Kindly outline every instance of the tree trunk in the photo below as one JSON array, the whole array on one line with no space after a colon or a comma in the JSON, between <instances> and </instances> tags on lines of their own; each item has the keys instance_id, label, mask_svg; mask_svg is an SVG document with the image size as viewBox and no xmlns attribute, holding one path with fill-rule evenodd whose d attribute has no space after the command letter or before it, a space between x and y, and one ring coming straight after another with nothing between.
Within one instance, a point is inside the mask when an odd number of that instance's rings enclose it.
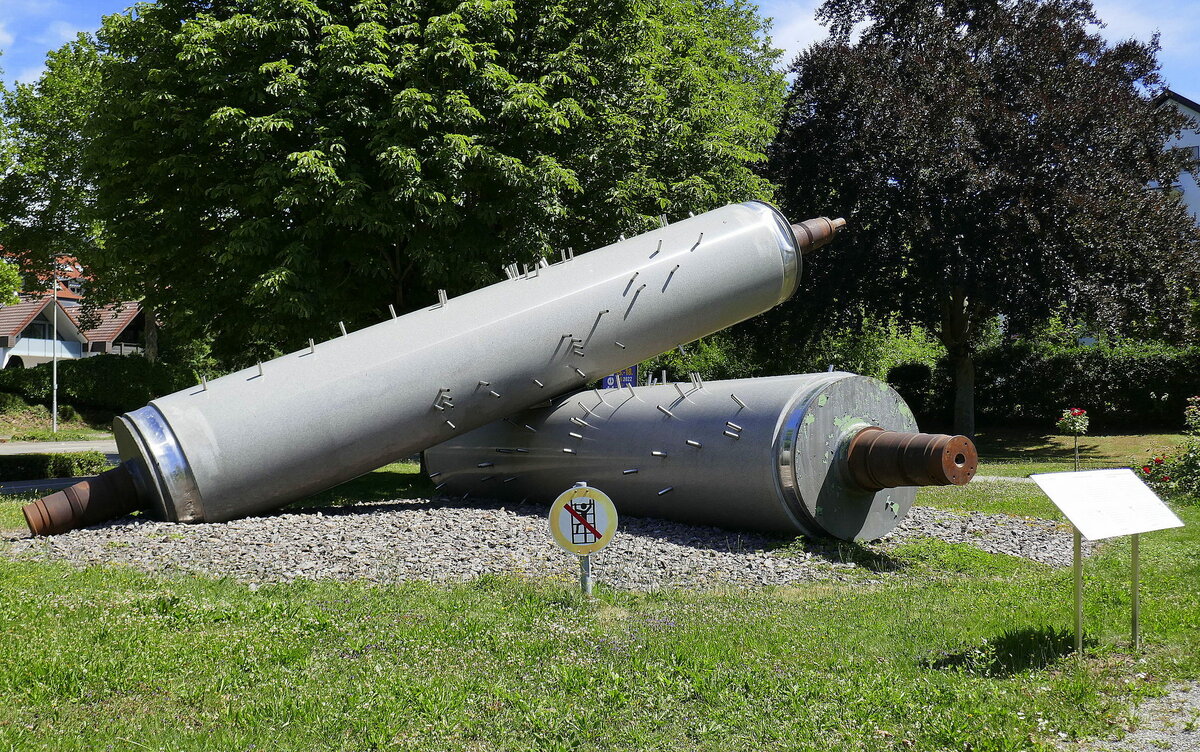
<instances>
[{"instance_id":1,"label":"tree trunk","mask_svg":"<svg viewBox=\"0 0 1200 752\"><path fill-rule=\"evenodd\" d=\"M945 301L943 313L943 323L940 337L947 350L954 375L953 423L955 432L974 439L975 431L974 400L975 369L970 339L970 328L974 305L968 298L965 289L956 286Z\"/></svg>"},{"instance_id":2,"label":"tree trunk","mask_svg":"<svg viewBox=\"0 0 1200 752\"><path fill-rule=\"evenodd\" d=\"M954 371L955 388L953 422L955 433L974 438L975 432L974 398L975 378L975 366L970 346L963 346L960 351L950 356Z\"/></svg>"},{"instance_id":3,"label":"tree trunk","mask_svg":"<svg viewBox=\"0 0 1200 752\"><path fill-rule=\"evenodd\" d=\"M150 363L156 363L158 359L158 341L159 329L154 315L152 310L148 309L143 304L145 351L144 356Z\"/></svg>"}]
</instances>

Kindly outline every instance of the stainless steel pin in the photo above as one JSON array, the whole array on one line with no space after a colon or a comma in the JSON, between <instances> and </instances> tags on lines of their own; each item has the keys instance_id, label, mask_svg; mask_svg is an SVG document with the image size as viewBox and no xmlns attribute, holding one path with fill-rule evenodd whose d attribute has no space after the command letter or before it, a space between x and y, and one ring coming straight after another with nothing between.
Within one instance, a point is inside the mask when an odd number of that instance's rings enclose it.
<instances>
[{"instance_id":1,"label":"stainless steel pin","mask_svg":"<svg viewBox=\"0 0 1200 752\"><path fill-rule=\"evenodd\" d=\"M201 383L203 391L207 391L208 385L206 376L203 374L201 374Z\"/></svg>"},{"instance_id":2,"label":"stainless steel pin","mask_svg":"<svg viewBox=\"0 0 1200 752\"><path fill-rule=\"evenodd\" d=\"M480 479L480 482L486 482L492 480L497 476L494 475L487 475Z\"/></svg>"},{"instance_id":3,"label":"stainless steel pin","mask_svg":"<svg viewBox=\"0 0 1200 752\"><path fill-rule=\"evenodd\" d=\"M678 382L674 382L673 385L679 394L681 398L687 398L683 390Z\"/></svg>"},{"instance_id":4,"label":"stainless steel pin","mask_svg":"<svg viewBox=\"0 0 1200 752\"><path fill-rule=\"evenodd\" d=\"M702 444L700 442L693 440L689 439L685 441L687 445L698 448L702 448Z\"/></svg>"},{"instance_id":5,"label":"stainless steel pin","mask_svg":"<svg viewBox=\"0 0 1200 752\"><path fill-rule=\"evenodd\" d=\"M456 429L456 427L454 423L449 420L446 420L445 423L452 429Z\"/></svg>"},{"instance_id":6,"label":"stainless steel pin","mask_svg":"<svg viewBox=\"0 0 1200 752\"><path fill-rule=\"evenodd\" d=\"M394 319L398 318L398 317L393 304L388 304L388 310L391 318Z\"/></svg>"},{"instance_id":7,"label":"stainless steel pin","mask_svg":"<svg viewBox=\"0 0 1200 752\"><path fill-rule=\"evenodd\" d=\"M668 220L666 214L661 214L659 219L660 221L660 227L664 227L668 226Z\"/></svg>"},{"instance_id":8,"label":"stainless steel pin","mask_svg":"<svg viewBox=\"0 0 1200 752\"><path fill-rule=\"evenodd\" d=\"M307 341L309 342L310 350L310 354L315 354L315 344L314 340L311 338Z\"/></svg>"},{"instance_id":9,"label":"stainless steel pin","mask_svg":"<svg viewBox=\"0 0 1200 752\"><path fill-rule=\"evenodd\" d=\"M479 380L477 385L483 387L490 386L490 382L489 382L485 380Z\"/></svg>"},{"instance_id":10,"label":"stainless steel pin","mask_svg":"<svg viewBox=\"0 0 1200 752\"><path fill-rule=\"evenodd\" d=\"M477 468L482 468L493 467L495 463L491 462L482 462L477 464Z\"/></svg>"},{"instance_id":11,"label":"stainless steel pin","mask_svg":"<svg viewBox=\"0 0 1200 752\"><path fill-rule=\"evenodd\" d=\"M740 439L740 435L728 430L726 430L722 433L726 436L736 439Z\"/></svg>"},{"instance_id":12,"label":"stainless steel pin","mask_svg":"<svg viewBox=\"0 0 1200 752\"><path fill-rule=\"evenodd\" d=\"M625 475L634 474L638 473L638 469L637 468L634 468L630 469L626 469L622 471L624 476Z\"/></svg>"},{"instance_id":13,"label":"stainless steel pin","mask_svg":"<svg viewBox=\"0 0 1200 752\"><path fill-rule=\"evenodd\" d=\"M439 490L446 485L446 482L442 482L435 485L435 490Z\"/></svg>"},{"instance_id":14,"label":"stainless steel pin","mask_svg":"<svg viewBox=\"0 0 1200 752\"><path fill-rule=\"evenodd\" d=\"M578 376L582 378L586 378L586 373L581 370L577 368L573 368L573 369L577 374Z\"/></svg>"},{"instance_id":15,"label":"stainless steel pin","mask_svg":"<svg viewBox=\"0 0 1200 752\"><path fill-rule=\"evenodd\" d=\"M735 431L739 431L739 432L743 430L742 426L741 426L730 421L726 421L726 426L727 426Z\"/></svg>"},{"instance_id":16,"label":"stainless steel pin","mask_svg":"<svg viewBox=\"0 0 1200 752\"><path fill-rule=\"evenodd\" d=\"M564 448L562 449L563 453L571 454L575 454L576 453L574 449L568 448Z\"/></svg>"},{"instance_id":17,"label":"stainless steel pin","mask_svg":"<svg viewBox=\"0 0 1200 752\"><path fill-rule=\"evenodd\" d=\"M661 496L670 492L673 490L673 486L669 486L657 492L657 495Z\"/></svg>"},{"instance_id":18,"label":"stainless steel pin","mask_svg":"<svg viewBox=\"0 0 1200 752\"><path fill-rule=\"evenodd\" d=\"M340 321L339 320L338 325L342 336L347 336L347 330L345 326L344 322Z\"/></svg>"},{"instance_id":19,"label":"stainless steel pin","mask_svg":"<svg viewBox=\"0 0 1200 752\"><path fill-rule=\"evenodd\" d=\"M651 455L658 457L664 457L668 456L667 453L659 450L652 450Z\"/></svg>"},{"instance_id":20,"label":"stainless steel pin","mask_svg":"<svg viewBox=\"0 0 1200 752\"><path fill-rule=\"evenodd\" d=\"M497 392L493 390L489 390L489 394L496 398L500 398L501 397L500 393Z\"/></svg>"},{"instance_id":21,"label":"stainless steel pin","mask_svg":"<svg viewBox=\"0 0 1200 752\"><path fill-rule=\"evenodd\" d=\"M531 432L537 432L537 429L536 429L531 426L525 423L524 428L525 428Z\"/></svg>"},{"instance_id":22,"label":"stainless steel pin","mask_svg":"<svg viewBox=\"0 0 1200 752\"><path fill-rule=\"evenodd\" d=\"M669 417L675 418L673 413L668 409L661 405L656 405L656 408L661 412Z\"/></svg>"},{"instance_id":23,"label":"stainless steel pin","mask_svg":"<svg viewBox=\"0 0 1200 752\"><path fill-rule=\"evenodd\" d=\"M615 345L622 349L626 349L626 345L625 345L619 341L614 341Z\"/></svg>"},{"instance_id":24,"label":"stainless steel pin","mask_svg":"<svg viewBox=\"0 0 1200 752\"><path fill-rule=\"evenodd\" d=\"M694 251L701 244L704 234L705 233L701 232L696 242L690 250Z\"/></svg>"},{"instance_id":25,"label":"stainless steel pin","mask_svg":"<svg viewBox=\"0 0 1200 752\"><path fill-rule=\"evenodd\" d=\"M502 480L502 483L508 483L517 479L518 476L511 476Z\"/></svg>"},{"instance_id":26,"label":"stainless steel pin","mask_svg":"<svg viewBox=\"0 0 1200 752\"><path fill-rule=\"evenodd\" d=\"M742 408L747 408L746 404L734 394L729 395L737 405Z\"/></svg>"},{"instance_id":27,"label":"stainless steel pin","mask_svg":"<svg viewBox=\"0 0 1200 752\"><path fill-rule=\"evenodd\" d=\"M261 377L264 375L263 369L263 365L261 361L259 361L257 365L258 367L258 376Z\"/></svg>"},{"instance_id":28,"label":"stainless steel pin","mask_svg":"<svg viewBox=\"0 0 1200 752\"><path fill-rule=\"evenodd\" d=\"M440 471L436 472L434 472L429 474L429 478L432 479L440 476L443 473Z\"/></svg>"},{"instance_id":29,"label":"stainless steel pin","mask_svg":"<svg viewBox=\"0 0 1200 752\"><path fill-rule=\"evenodd\" d=\"M569 432L569 436L570 436L577 439L583 439L583 438L582 434L575 432Z\"/></svg>"},{"instance_id":30,"label":"stainless steel pin","mask_svg":"<svg viewBox=\"0 0 1200 752\"><path fill-rule=\"evenodd\" d=\"M577 417L572 417L568 420L576 425L583 427L591 427L589 423L582 419Z\"/></svg>"},{"instance_id":31,"label":"stainless steel pin","mask_svg":"<svg viewBox=\"0 0 1200 752\"><path fill-rule=\"evenodd\" d=\"M535 378L531 380L540 388L544 388L544 383L539 380Z\"/></svg>"},{"instance_id":32,"label":"stainless steel pin","mask_svg":"<svg viewBox=\"0 0 1200 752\"><path fill-rule=\"evenodd\" d=\"M439 289L437 292L439 301L439 305L444 306L448 303L448 297L445 289Z\"/></svg>"}]
</instances>

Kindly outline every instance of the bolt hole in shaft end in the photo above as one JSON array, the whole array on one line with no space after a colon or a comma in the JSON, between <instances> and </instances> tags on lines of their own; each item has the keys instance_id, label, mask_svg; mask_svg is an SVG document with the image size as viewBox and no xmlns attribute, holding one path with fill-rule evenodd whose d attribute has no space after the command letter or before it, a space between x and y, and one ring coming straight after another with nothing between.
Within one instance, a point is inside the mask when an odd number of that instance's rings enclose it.
<instances>
[{"instance_id":1,"label":"bolt hole in shaft end","mask_svg":"<svg viewBox=\"0 0 1200 752\"><path fill-rule=\"evenodd\" d=\"M851 439L846 454L846 468L851 479L858 486L868 491L907 486L964 485L974 477L978 467L977 449L967 436L887 431L877 427L866 427Z\"/></svg>"}]
</instances>

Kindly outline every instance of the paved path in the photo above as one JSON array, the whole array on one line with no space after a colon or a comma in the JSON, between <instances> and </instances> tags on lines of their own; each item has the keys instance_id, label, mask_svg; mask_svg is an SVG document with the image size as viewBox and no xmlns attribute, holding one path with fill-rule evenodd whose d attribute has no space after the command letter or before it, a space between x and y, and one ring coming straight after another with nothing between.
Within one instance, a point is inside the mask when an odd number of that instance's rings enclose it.
<instances>
[{"instance_id":1,"label":"paved path","mask_svg":"<svg viewBox=\"0 0 1200 752\"><path fill-rule=\"evenodd\" d=\"M6 455L36 453L56 453L90 451L94 450L113 455L117 455L117 446L114 438L107 439L80 441L25 441L0 443L0 455Z\"/></svg>"}]
</instances>

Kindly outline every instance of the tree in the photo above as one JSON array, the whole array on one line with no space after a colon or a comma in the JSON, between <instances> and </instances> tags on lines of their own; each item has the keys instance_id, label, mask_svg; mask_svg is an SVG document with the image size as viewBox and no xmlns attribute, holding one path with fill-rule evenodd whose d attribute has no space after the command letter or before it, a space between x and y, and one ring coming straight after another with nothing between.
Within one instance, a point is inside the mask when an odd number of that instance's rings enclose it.
<instances>
[{"instance_id":1,"label":"tree","mask_svg":"<svg viewBox=\"0 0 1200 752\"><path fill-rule=\"evenodd\" d=\"M784 85L762 21L743 0L592 0L565 4L535 0L368 0L357 4L334 0L162 0L106 19L99 34L104 60L104 94L95 113L90 151L105 239L95 264L99 279L131 282L168 326L219 330L220 354L233 362L334 333L338 319L351 325L374 322L390 302L402 311L430 301L439 287L458 293L495 280L503 266L594 247L657 224L660 214L676 215L769 194L770 185L751 168L765 156L782 104ZM110 288L108 298L134 292Z\"/></svg>"},{"instance_id":2,"label":"tree","mask_svg":"<svg viewBox=\"0 0 1200 752\"><path fill-rule=\"evenodd\" d=\"M86 257L98 240L98 229L91 211L95 189L84 170L85 128L99 92L99 58L91 38L81 34L76 40L47 55L46 70L35 84L16 84L13 90L0 92L0 120L3 128L0 144L0 242L25 273L25 289L34 289L52 278L57 258L64 255Z\"/></svg>"},{"instance_id":3,"label":"tree","mask_svg":"<svg viewBox=\"0 0 1200 752\"><path fill-rule=\"evenodd\" d=\"M865 310L881 317L894 312L936 333L946 348L955 377L955 426L960 433L974 433L974 333L1001 314L1010 332L1021 332L1066 303L1072 314L1104 327L1139 319L1161 332L1182 332L1200 258L1196 228L1178 200L1147 185L1170 183L1189 164L1183 152L1164 148L1185 121L1169 108L1152 109L1148 95L1158 89L1157 40L1108 44L1097 33L1099 23L1088 0L828 0L818 12L831 34L796 57L783 126L771 153L769 174L779 182L783 207L801 214L829 213L847 216L850 230L809 265L805 289L785 315L804 323L792 329L817 334L847 311Z\"/></svg>"}]
</instances>

